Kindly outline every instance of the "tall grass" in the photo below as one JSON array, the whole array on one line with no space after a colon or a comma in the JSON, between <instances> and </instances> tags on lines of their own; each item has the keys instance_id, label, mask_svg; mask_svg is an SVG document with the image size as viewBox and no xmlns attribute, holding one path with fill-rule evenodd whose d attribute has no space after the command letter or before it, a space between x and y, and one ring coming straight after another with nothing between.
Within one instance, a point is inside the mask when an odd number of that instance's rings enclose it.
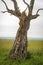
<instances>
[{"instance_id":1,"label":"tall grass","mask_svg":"<svg viewBox=\"0 0 43 65\"><path fill-rule=\"evenodd\" d=\"M43 65L43 41L34 40L32 41L33 40L28 41L28 49L27 47L28 52L28 56L26 60L20 59L15 59L17 60L11 59L9 57L9 52L12 47L12 46L14 42L14 40L0 40L0 65Z\"/></svg>"}]
</instances>

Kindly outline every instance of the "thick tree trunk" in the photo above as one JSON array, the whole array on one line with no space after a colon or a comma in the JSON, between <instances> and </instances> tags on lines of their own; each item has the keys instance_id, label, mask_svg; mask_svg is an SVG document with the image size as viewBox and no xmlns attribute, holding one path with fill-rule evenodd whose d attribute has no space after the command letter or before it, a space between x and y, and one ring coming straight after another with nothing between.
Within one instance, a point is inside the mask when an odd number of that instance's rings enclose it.
<instances>
[{"instance_id":1,"label":"thick tree trunk","mask_svg":"<svg viewBox=\"0 0 43 65\"><path fill-rule=\"evenodd\" d=\"M2 1L5 5L7 11L2 11L3 13L7 12L11 14L12 15L17 16L20 20L19 26L20 24L20 26L17 32L16 38L15 39L14 44L11 50L9 55L10 55L11 58L16 58L17 57L24 58L24 60L27 56L27 32L29 28L30 24L30 20L35 19L39 16L38 12L41 10L43 10L42 8L37 10L36 14L34 15L32 15L33 8L35 0L31 0L30 3L30 5L25 2L25 0L22 1L27 5L28 9L28 13L27 17L25 12L26 10L21 13L17 4L16 0L12 0L12 1L14 5L14 10L8 8L8 7L5 1L3 0Z\"/></svg>"},{"instance_id":2,"label":"thick tree trunk","mask_svg":"<svg viewBox=\"0 0 43 65\"><path fill-rule=\"evenodd\" d=\"M13 58L17 58L17 57L25 59L27 58L27 31L29 27L30 21L25 21L27 22L24 21L23 25L19 27L18 31L17 32L16 38L15 39L14 44L10 52L10 57Z\"/></svg>"}]
</instances>

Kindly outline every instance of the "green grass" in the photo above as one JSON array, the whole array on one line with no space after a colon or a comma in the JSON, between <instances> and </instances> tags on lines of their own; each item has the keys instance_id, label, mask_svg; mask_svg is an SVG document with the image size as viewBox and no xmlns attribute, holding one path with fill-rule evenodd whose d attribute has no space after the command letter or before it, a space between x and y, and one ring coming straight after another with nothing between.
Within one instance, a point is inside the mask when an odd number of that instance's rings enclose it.
<instances>
[{"instance_id":1,"label":"green grass","mask_svg":"<svg viewBox=\"0 0 43 65\"><path fill-rule=\"evenodd\" d=\"M9 54L10 49L11 49L14 42L14 40L0 40L0 65L43 65L43 40L32 40L28 41L28 49L27 47L28 53L28 58L26 60L20 59L22 60L18 59L14 60L9 58L8 54Z\"/></svg>"}]
</instances>

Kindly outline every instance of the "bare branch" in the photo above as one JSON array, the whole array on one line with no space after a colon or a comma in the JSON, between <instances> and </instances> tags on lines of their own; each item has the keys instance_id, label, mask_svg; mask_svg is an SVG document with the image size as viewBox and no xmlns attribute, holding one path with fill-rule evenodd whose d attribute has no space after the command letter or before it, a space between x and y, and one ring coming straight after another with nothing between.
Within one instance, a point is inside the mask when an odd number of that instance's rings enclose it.
<instances>
[{"instance_id":1,"label":"bare branch","mask_svg":"<svg viewBox=\"0 0 43 65\"><path fill-rule=\"evenodd\" d=\"M39 16L38 12L41 10L43 10L43 8L41 8L37 10L36 15L32 15L31 18L31 19L35 19Z\"/></svg>"},{"instance_id":2,"label":"bare branch","mask_svg":"<svg viewBox=\"0 0 43 65\"><path fill-rule=\"evenodd\" d=\"M32 14L33 7L34 5L34 1L36 0L31 0L30 3L29 13Z\"/></svg>"},{"instance_id":3,"label":"bare branch","mask_svg":"<svg viewBox=\"0 0 43 65\"><path fill-rule=\"evenodd\" d=\"M38 15L40 14L35 14L37 15L32 15L31 17L31 21L33 19L35 19L40 16Z\"/></svg>"},{"instance_id":4,"label":"bare branch","mask_svg":"<svg viewBox=\"0 0 43 65\"><path fill-rule=\"evenodd\" d=\"M16 1L17 0L11 0L14 4L14 8L17 12L19 9L18 5Z\"/></svg>"},{"instance_id":5,"label":"bare branch","mask_svg":"<svg viewBox=\"0 0 43 65\"><path fill-rule=\"evenodd\" d=\"M3 13L7 13L5 12L11 13L11 14L16 16L15 12L12 10L8 10L10 11L0 11Z\"/></svg>"},{"instance_id":6,"label":"bare branch","mask_svg":"<svg viewBox=\"0 0 43 65\"><path fill-rule=\"evenodd\" d=\"M9 12L7 11L0 11L3 13Z\"/></svg>"},{"instance_id":7,"label":"bare branch","mask_svg":"<svg viewBox=\"0 0 43 65\"><path fill-rule=\"evenodd\" d=\"M11 0L14 4L15 13L19 13L17 14L21 15L18 5L16 1L17 0Z\"/></svg>"},{"instance_id":8,"label":"bare branch","mask_svg":"<svg viewBox=\"0 0 43 65\"><path fill-rule=\"evenodd\" d=\"M31 19L35 19L39 16L38 12L41 10L43 10L43 8L41 8L37 10L36 15L32 15L31 18Z\"/></svg>"},{"instance_id":9,"label":"bare branch","mask_svg":"<svg viewBox=\"0 0 43 65\"><path fill-rule=\"evenodd\" d=\"M15 11L11 10L8 11L10 12L6 11L1 11L2 13L6 13L7 12L11 14L12 15L17 16L20 20L20 15L18 15L18 12L16 15Z\"/></svg>"},{"instance_id":10,"label":"bare branch","mask_svg":"<svg viewBox=\"0 0 43 65\"><path fill-rule=\"evenodd\" d=\"M4 0L1 0L5 5L8 12L9 9L5 1Z\"/></svg>"},{"instance_id":11,"label":"bare branch","mask_svg":"<svg viewBox=\"0 0 43 65\"><path fill-rule=\"evenodd\" d=\"M2 13L8 12L9 13L13 14L14 11L9 9L5 1L3 0L1 1L5 4L7 11L2 11Z\"/></svg>"},{"instance_id":12,"label":"bare branch","mask_svg":"<svg viewBox=\"0 0 43 65\"><path fill-rule=\"evenodd\" d=\"M41 8L37 10L36 14L39 14L37 13L41 10L43 10L43 8Z\"/></svg>"},{"instance_id":13,"label":"bare branch","mask_svg":"<svg viewBox=\"0 0 43 65\"><path fill-rule=\"evenodd\" d=\"M25 2L25 0L22 1L27 5L27 6L29 10L29 4Z\"/></svg>"},{"instance_id":14,"label":"bare branch","mask_svg":"<svg viewBox=\"0 0 43 65\"><path fill-rule=\"evenodd\" d=\"M1 1L5 4L7 11L2 11L2 13L8 12L9 13L10 13L15 16L19 17L21 14L18 10L17 14L16 11L12 10L9 9L5 1L3 0Z\"/></svg>"}]
</instances>

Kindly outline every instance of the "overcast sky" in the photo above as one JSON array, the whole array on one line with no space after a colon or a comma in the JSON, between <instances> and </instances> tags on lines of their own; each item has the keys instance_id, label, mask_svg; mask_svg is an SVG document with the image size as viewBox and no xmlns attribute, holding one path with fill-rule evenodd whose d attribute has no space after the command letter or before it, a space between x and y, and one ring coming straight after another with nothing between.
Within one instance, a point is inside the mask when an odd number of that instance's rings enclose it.
<instances>
[{"instance_id":1,"label":"overcast sky","mask_svg":"<svg viewBox=\"0 0 43 65\"><path fill-rule=\"evenodd\" d=\"M17 32L18 27L19 29L19 25L18 22L19 24L19 19L16 17L12 15L12 16L8 13L3 13L5 14L1 13L0 14L0 37L15 37ZM35 19L30 22L30 30L29 28L28 32L27 36L30 38L30 37L33 38L43 38L43 11L41 11L39 12L40 16L36 19ZM37 10L37 9L42 8L43 8L43 0L35 0L34 9L33 10L33 14L35 14ZM25 10L27 6L24 4L22 0L17 0L19 8L21 12ZM5 0L9 8L14 9L13 4L14 3L10 1L12 0ZM0 11L2 11L6 10L5 6L1 0L0 1ZM26 2L30 3L30 0L26 0ZM26 12L28 12L27 10Z\"/></svg>"}]
</instances>

